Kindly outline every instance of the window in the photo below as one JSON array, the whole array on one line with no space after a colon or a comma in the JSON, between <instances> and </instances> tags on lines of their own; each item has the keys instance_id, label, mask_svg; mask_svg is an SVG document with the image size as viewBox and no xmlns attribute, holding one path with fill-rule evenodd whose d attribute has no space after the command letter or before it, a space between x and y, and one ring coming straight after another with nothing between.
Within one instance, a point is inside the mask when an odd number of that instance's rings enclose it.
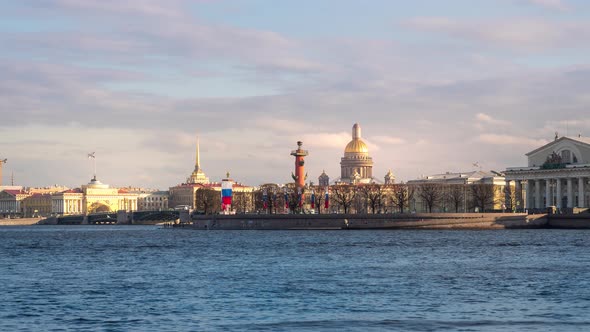
<instances>
[{"instance_id":1,"label":"window","mask_svg":"<svg viewBox=\"0 0 590 332\"><path fill-rule=\"evenodd\" d=\"M575 154L573 152L572 154L572 163L576 164L577 162L578 164L578 160Z\"/></svg>"}]
</instances>

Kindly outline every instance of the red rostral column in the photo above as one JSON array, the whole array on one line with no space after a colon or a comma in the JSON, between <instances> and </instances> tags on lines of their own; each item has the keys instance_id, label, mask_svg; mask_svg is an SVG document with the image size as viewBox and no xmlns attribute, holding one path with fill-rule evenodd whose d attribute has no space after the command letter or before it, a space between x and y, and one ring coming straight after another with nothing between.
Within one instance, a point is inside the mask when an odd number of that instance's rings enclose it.
<instances>
[{"instance_id":1,"label":"red rostral column","mask_svg":"<svg viewBox=\"0 0 590 332\"><path fill-rule=\"evenodd\" d=\"M308 155L308 151L301 148L303 142L297 141L298 149L291 152L291 156L295 156L295 174L292 176L296 184L297 188L303 188L305 185L306 175L304 169L304 157Z\"/></svg>"}]
</instances>

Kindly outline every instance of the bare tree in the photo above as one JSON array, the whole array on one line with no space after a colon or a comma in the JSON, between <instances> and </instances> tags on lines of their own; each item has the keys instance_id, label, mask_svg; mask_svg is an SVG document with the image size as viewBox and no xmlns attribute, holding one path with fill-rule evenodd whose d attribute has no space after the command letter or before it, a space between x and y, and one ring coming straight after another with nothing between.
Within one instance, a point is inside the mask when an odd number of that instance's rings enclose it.
<instances>
[{"instance_id":1,"label":"bare tree","mask_svg":"<svg viewBox=\"0 0 590 332\"><path fill-rule=\"evenodd\" d=\"M509 185L505 185L507 186L504 186L504 202L505 208L509 211L515 211L517 205L516 202L517 200L515 187Z\"/></svg>"},{"instance_id":2,"label":"bare tree","mask_svg":"<svg viewBox=\"0 0 590 332\"><path fill-rule=\"evenodd\" d=\"M358 186L358 194L362 197L364 209L368 212L370 207L371 213L375 214L377 210L381 209L384 197L384 193L383 186L378 184L373 183L371 184L364 184Z\"/></svg>"},{"instance_id":3,"label":"bare tree","mask_svg":"<svg viewBox=\"0 0 590 332\"><path fill-rule=\"evenodd\" d=\"M342 208L344 213L345 214L349 213L352 205L356 197L356 186L352 185L335 185L331 187L332 195L332 200Z\"/></svg>"},{"instance_id":4,"label":"bare tree","mask_svg":"<svg viewBox=\"0 0 590 332\"><path fill-rule=\"evenodd\" d=\"M221 201L220 193L211 188L200 188L196 191L195 198L195 210L201 212L205 214L210 214L215 213L220 211Z\"/></svg>"},{"instance_id":5,"label":"bare tree","mask_svg":"<svg viewBox=\"0 0 590 332\"><path fill-rule=\"evenodd\" d=\"M453 207L455 212L458 213L461 205L465 205L466 201L464 200L466 199L465 194L466 189L465 185L461 184L451 184L448 188L447 193L446 193L448 201L452 204Z\"/></svg>"},{"instance_id":6,"label":"bare tree","mask_svg":"<svg viewBox=\"0 0 590 332\"><path fill-rule=\"evenodd\" d=\"M405 209L409 207L409 204L414 195L415 189L413 186L409 186L403 183L399 183L401 184L396 184L392 185L391 198L393 205L397 208L400 213L404 213Z\"/></svg>"},{"instance_id":7,"label":"bare tree","mask_svg":"<svg viewBox=\"0 0 590 332\"><path fill-rule=\"evenodd\" d=\"M438 183L423 183L418 186L418 195L427 207L429 213L432 213L432 209L438 204L443 197L443 186Z\"/></svg>"},{"instance_id":8,"label":"bare tree","mask_svg":"<svg viewBox=\"0 0 590 332\"><path fill-rule=\"evenodd\" d=\"M478 207L483 213L493 207L496 201L496 195L497 191L496 187L492 184L479 183L475 183L470 185L469 187L473 204L474 207Z\"/></svg>"},{"instance_id":9,"label":"bare tree","mask_svg":"<svg viewBox=\"0 0 590 332\"><path fill-rule=\"evenodd\" d=\"M264 184L256 191L254 196L255 202L255 210L265 210L265 212L270 214L277 213L277 208L279 207L278 202L280 198L280 188L275 184ZM266 198L266 209L264 202ZM264 196L266 192L266 197Z\"/></svg>"},{"instance_id":10,"label":"bare tree","mask_svg":"<svg viewBox=\"0 0 590 332\"><path fill-rule=\"evenodd\" d=\"M251 210L252 208L252 197L253 193L249 192L234 192L233 195L232 203L232 207L236 210L237 213L245 213Z\"/></svg>"},{"instance_id":11,"label":"bare tree","mask_svg":"<svg viewBox=\"0 0 590 332\"><path fill-rule=\"evenodd\" d=\"M326 188L325 187L315 186L314 190L315 194L314 196L315 200L314 204L318 214L321 214L323 205L325 204L325 192ZM311 201L311 197L310 195L310 199Z\"/></svg>"}]
</instances>

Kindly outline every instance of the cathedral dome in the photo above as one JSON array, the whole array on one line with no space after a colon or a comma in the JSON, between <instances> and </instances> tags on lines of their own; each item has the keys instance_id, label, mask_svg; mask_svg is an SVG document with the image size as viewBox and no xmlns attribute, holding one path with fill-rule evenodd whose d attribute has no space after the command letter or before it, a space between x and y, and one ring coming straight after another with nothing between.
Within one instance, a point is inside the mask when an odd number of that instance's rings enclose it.
<instances>
[{"instance_id":1,"label":"cathedral dome","mask_svg":"<svg viewBox=\"0 0 590 332\"><path fill-rule=\"evenodd\" d=\"M354 139L348 143L345 149L345 153L369 153L368 148L366 144L360 139Z\"/></svg>"},{"instance_id":2,"label":"cathedral dome","mask_svg":"<svg viewBox=\"0 0 590 332\"><path fill-rule=\"evenodd\" d=\"M366 144L362 141L361 136L361 131L360 127L357 122L353 127L352 132L352 139L347 145L345 149L345 153L364 153L368 154L368 148Z\"/></svg>"}]
</instances>

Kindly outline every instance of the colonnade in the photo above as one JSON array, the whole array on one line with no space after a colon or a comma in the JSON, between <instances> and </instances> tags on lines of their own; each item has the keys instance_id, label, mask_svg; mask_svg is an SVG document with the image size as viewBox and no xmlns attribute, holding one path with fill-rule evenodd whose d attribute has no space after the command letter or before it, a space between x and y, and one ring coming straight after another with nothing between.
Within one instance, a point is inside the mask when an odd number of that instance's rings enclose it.
<instances>
[{"instance_id":1,"label":"colonnade","mask_svg":"<svg viewBox=\"0 0 590 332\"><path fill-rule=\"evenodd\" d=\"M515 180L516 204L518 209L531 209L533 208L540 209L552 206L559 208L572 208L576 207L581 208L588 207L588 196L587 192L588 177L556 177L552 178L525 180ZM506 179L506 186L510 186L512 181ZM523 190L527 195L523 198Z\"/></svg>"}]
</instances>

